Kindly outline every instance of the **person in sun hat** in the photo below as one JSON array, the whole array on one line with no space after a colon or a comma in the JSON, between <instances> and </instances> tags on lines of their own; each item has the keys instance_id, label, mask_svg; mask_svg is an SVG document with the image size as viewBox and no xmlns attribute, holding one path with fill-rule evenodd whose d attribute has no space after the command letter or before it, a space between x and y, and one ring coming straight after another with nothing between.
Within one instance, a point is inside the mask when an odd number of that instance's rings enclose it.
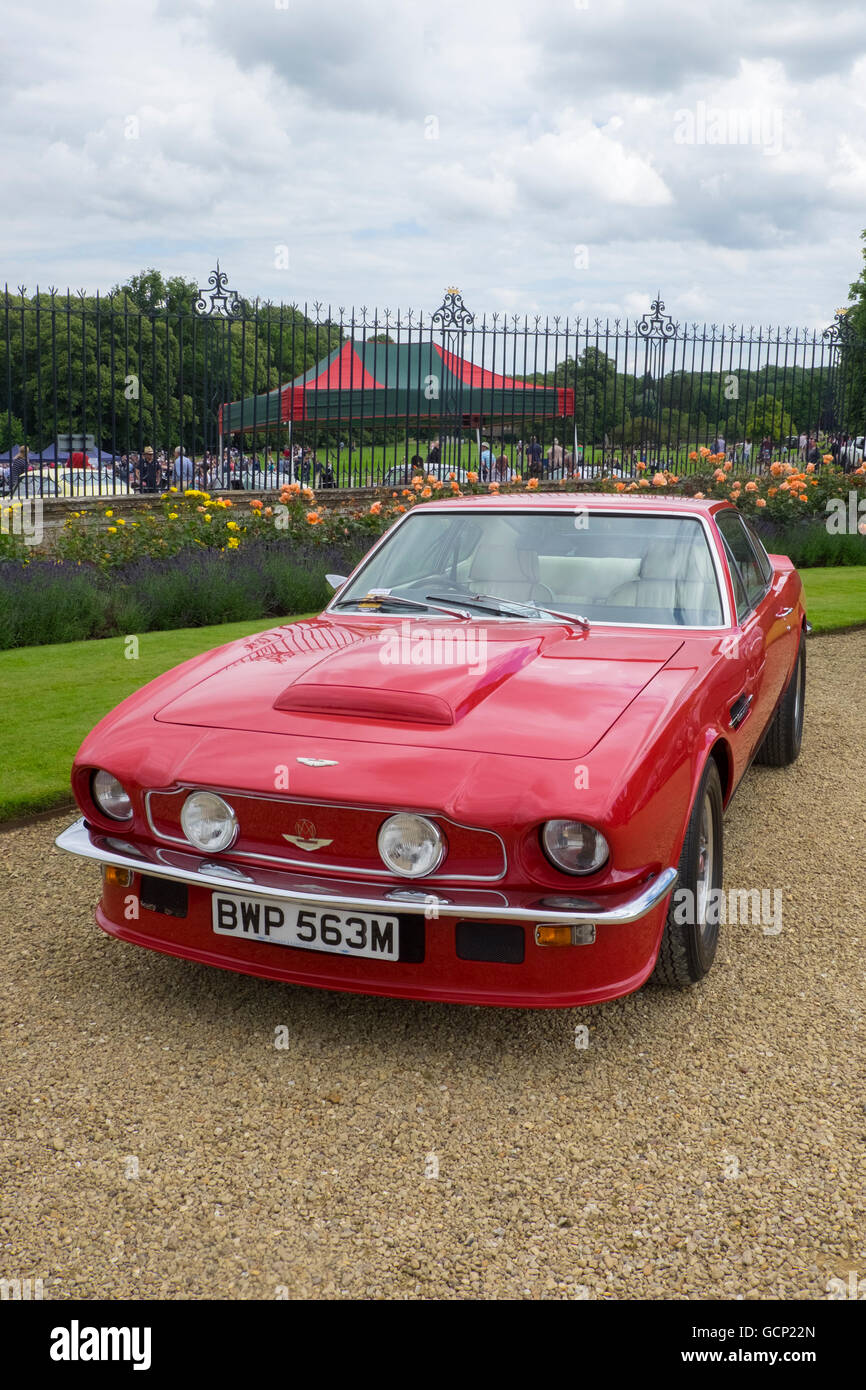
<instances>
[{"instance_id":1,"label":"person in sun hat","mask_svg":"<svg viewBox=\"0 0 866 1390\"><path fill-rule=\"evenodd\" d=\"M156 491L157 484L156 471L156 464L153 446L148 445L143 448L139 471L140 475L140 487L142 492L151 492Z\"/></svg>"}]
</instances>

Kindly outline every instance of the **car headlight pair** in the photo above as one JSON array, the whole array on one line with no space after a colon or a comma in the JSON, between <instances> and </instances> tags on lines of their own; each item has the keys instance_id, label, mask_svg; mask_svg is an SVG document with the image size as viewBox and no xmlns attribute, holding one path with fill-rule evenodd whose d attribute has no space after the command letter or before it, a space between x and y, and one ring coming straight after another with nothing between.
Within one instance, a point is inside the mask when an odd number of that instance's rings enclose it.
<instances>
[{"instance_id":1,"label":"car headlight pair","mask_svg":"<svg viewBox=\"0 0 866 1390\"><path fill-rule=\"evenodd\" d=\"M445 855L445 846L441 832L433 822L422 816L404 813L390 817L381 827L378 838L379 853L383 861L393 872L405 877L422 877L436 871ZM609 856L609 847L603 833L581 822L568 820L551 820L542 827L542 845L547 856L556 867L569 874L586 875L596 872L605 864Z\"/></svg>"},{"instance_id":2,"label":"car headlight pair","mask_svg":"<svg viewBox=\"0 0 866 1390\"><path fill-rule=\"evenodd\" d=\"M199 791L187 797L181 811L181 826L189 842L203 851L216 853L226 850L236 839L238 832L237 816L232 808L222 797L208 791ZM133 810L130 798L120 781L106 770L98 770L93 775L91 785L93 800L100 811L113 820L124 821L131 819Z\"/></svg>"}]
</instances>

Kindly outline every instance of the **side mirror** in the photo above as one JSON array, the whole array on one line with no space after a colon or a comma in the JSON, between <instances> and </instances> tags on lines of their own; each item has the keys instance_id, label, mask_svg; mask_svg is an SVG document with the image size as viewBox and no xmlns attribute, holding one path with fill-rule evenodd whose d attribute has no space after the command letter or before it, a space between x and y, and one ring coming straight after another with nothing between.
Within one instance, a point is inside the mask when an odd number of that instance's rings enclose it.
<instances>
[{"instance_id":1,"label":"side mirror","mask_svg":"<svg viewBox=\"0 0 866 1390\"><path fill-rule=\"evenodd\" d=\"M337 591L346 581L348 577L335 574L326 574L326 580L333 590Z\"/></svg>"}]
</instances>

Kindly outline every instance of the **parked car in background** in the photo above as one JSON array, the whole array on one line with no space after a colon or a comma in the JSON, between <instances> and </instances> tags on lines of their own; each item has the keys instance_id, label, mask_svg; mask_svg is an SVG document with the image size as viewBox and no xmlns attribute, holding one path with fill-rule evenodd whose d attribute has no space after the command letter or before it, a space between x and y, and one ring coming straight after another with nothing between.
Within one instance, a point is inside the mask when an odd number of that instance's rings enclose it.
<instances>
[{"instance_id":1,"label":"parked car in background","mask_svg":"<svg viewBox=\"0 0 866 1390\"><path fill-rule=\"evenodd\" d=\"M58 475L53 468L49 467L40 468L36 466L32 466L20 474L10 492L10 496L15 498L36 497L57 497L59 493Z\"/></svg>"},{"instance_id":2,"label":"parked car in background","mask_svg":"<svg viewBox=\"0 0 866 1390\"><path fill-rule=\"evenodd\" d=\"M725 811L752 760L781 768L798 758L803 728L806 620L801 579L787 558L768 555L748 521L727 501L550 494L447 498L407 511L346 580L334 575L335 596L321 616L244 638L179 666L138 691L98 724L75 756L71 782L82 816L56 844L103 867L97 923L112 936L165 953L254 975L335 990L479 1004L546 1007L596 1003L636 990L650 977L682 989L705 977L717 951Z\"/></svg>"},{"instance_id":3,"label":"parked car in background","mask_svg":"<svg viewBox=\"0 0 866 1390\"><path fill-rule=\"evenodd\" d=\"M69 498L82 498L102 496L130 495L133 491L128 482L117 473L112 466L100 468L90 468L78 470L63 469L58 472L58 495Z\"/></svg>"}]
</instances>

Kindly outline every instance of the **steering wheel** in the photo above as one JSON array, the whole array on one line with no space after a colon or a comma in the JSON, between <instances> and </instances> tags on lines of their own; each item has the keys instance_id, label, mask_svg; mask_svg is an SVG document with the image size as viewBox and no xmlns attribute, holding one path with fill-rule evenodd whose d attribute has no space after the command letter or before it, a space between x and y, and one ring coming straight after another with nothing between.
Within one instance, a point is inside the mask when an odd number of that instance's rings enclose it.
<instances>
[{"instance_id":1,"label":"steering wheel","mask_svg":"<svg viewBox=\"0 0 866 1390\"><path fill-rule=\"evenodd\" d=\"M548 586L537 582L533 587L532 594L532 601L540 603L543 606L555 606L555 596Z\"/></svg>"}]
</instances>

